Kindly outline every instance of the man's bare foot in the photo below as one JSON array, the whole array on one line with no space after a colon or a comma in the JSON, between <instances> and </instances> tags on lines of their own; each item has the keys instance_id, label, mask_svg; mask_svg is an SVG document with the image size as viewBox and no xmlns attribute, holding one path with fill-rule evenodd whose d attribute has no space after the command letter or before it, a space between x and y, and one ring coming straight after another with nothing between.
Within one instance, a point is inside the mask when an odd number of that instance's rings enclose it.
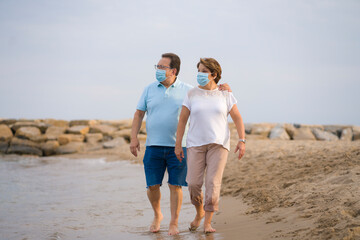
<instances>
[{"instance_id":1,"label":"man's bare foot","mask_svg":"<svg viewBox=\"0 0 360 240\"><path fill-rule=\"evenodd\" d=\"M211 233L216 232L216 229L212 228L211 224L204 224L204 232L207 233Z\"/></svg>"},{"instance_id":2,"label":"man's bare foot","mask_svg":"<svg viewBox=\"0 0 360 240\"><path fill-rule=\"evenodd\" d=\"M205 213L203 210L199 213L197 213L194 219L190 224L189 230L192 231L196 231L197 229L200 225L201 221L205 215Z\"/></svg>"},{"instance_id":3,"label":"man's bare foot","mask_svg":"<svg viewBox=\"0 0 360 240\"><path fill-rule=\"evenodd\" d=\"M169 227L168 235L175 235L179 234L179 232L177 224L170 224Z\"/></svg>"},{"instance_id":4,"label":"man's bare foot","mask_svg":"<svg viewBox=\"0 0 360 240\"><path fill-rule=\"evenodd\" d=\"M163 216L161 213L158 217L154 217L154 219L150 227L150 232L155 233L159 232L160 230L160 224L163 218Z\"/></svg>"}]
</instances>

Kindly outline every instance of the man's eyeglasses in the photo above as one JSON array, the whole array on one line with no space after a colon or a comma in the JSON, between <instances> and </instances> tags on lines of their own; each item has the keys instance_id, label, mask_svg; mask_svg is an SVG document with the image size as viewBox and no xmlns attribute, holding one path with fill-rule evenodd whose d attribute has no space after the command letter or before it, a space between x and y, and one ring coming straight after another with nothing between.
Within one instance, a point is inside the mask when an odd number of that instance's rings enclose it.
<instances>
[{"instance_id":1,"label":"man's eyeglasses","mask_svg":"<svg viewBox=\"0 0 360 240\"><path fill-rule=\"evenodd\" d=\"M161 65L154 65L155 69L162 69L160 70L172 69L170 67Z\"/></svg>"}]
</instances>

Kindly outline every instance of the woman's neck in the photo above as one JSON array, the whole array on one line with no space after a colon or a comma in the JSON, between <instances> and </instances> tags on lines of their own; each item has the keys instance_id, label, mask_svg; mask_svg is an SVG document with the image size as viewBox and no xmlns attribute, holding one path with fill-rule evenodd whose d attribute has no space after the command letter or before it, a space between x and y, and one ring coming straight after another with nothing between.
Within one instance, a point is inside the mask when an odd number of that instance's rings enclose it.
<instances>
[{"instance_id":1,"label":"woman's neck","mask_svg":"<svg viewBox=\"0 0 360 240\"><path fill-rule=\"evenodd\" d=\"M214 81L210 81L207 85L203 86L199 85L199 88L206 90L213 90L217 88L218 87L216 83Z\"/></svg>"}]
</instances>

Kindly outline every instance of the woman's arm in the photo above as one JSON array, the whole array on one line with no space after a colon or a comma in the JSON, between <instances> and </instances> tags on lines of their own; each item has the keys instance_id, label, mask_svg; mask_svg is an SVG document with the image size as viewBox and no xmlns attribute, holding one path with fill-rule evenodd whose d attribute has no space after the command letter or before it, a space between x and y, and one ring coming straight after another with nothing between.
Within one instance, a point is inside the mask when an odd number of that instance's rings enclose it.
<instances>
[{"instance_id":1,"label":"woman's arm","mask_svg":"<svg viewBox=\"0 0 360 240\"><path fill-rule=\"evenodd\" d=\"M181 162L184 157L184 155L182 147L182 141L186 125L190 114L190 110L187 107L183 106L182 107L182 108L179 119L176 136L175 153L180 162Z\"/></svg>"},{"instance_id":2,"label":"woman's arm","mask_svg":"<svg viewBox=\"0 0 360 240\"><path fill-rule=\"evenodd\" d=\"M245 130L242 118L240 114L236 104L234 104L230 112L231 117L234 122L235 123L239 139L245 139ZM239 154L238 159L241 159L245 152L245 143L239 141L237 144L235 151L235 154L239 149Z\"/></svg>"}]
</instances>

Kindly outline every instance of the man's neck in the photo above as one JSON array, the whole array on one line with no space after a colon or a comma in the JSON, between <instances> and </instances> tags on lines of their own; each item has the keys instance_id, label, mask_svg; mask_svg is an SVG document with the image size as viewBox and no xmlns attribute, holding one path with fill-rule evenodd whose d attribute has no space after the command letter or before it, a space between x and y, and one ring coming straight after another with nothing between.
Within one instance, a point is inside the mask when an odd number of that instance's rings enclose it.
<instances>
[{"instance_id":1,"label":"man's neck","mask_svg":"<svg viewBox=\"0 0 360 240\"><path fill-rule=\"evenodd\" d=\"M176 81L176 77L172 77L174 78L170 78L160 83L165 87L168 88Z\"/></svg>"}]
</instances>

